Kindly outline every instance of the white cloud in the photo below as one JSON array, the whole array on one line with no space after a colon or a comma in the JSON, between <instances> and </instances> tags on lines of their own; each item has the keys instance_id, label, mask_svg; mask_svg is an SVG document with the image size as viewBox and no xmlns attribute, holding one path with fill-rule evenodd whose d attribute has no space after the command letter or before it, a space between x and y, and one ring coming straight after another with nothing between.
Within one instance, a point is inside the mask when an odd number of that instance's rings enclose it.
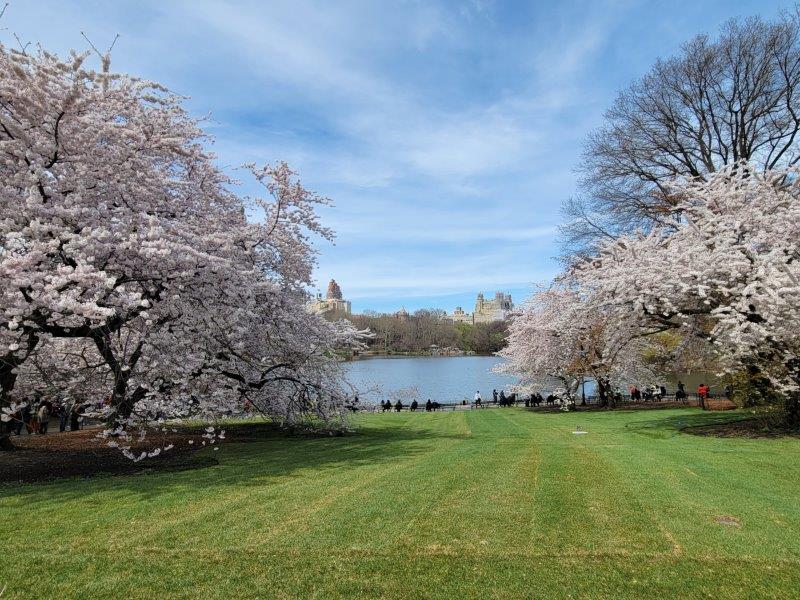
<instances>
[{"instance_id":1,"label":"white cloud","mask_svg":"<svg viewBox=\"0 0 800 600\"><path fill-rule=\"evenodd\" d=\"M82 43L79 32L84 29L100 44L121 32L114 64L193 96L189 104L197 114L213 113L217 152L225 165L286 159L300 172L305 184L334 199L337 208L323 212L326 220L340 233L335 247L323 246L318 278L335 277L348 285L353 297L438 294L534 282L554 272L553 253L559 203L574 187L573 165L580 139L598 112L584 109L593 92L584 85L586 73L608 40L615 16L601 14L606 6L584 11L531 5L521 8L540 16L527 32L501 20L504 6L485 0L454 4L431 1L390 3L349 0L333 3L306 0L213 2L187 1L98 4L91 13L79 2L43 0L9 9L26 36L61 51ZM41 28L41 22L58 23L57 27Z\"/></svg>"}]
</instances>

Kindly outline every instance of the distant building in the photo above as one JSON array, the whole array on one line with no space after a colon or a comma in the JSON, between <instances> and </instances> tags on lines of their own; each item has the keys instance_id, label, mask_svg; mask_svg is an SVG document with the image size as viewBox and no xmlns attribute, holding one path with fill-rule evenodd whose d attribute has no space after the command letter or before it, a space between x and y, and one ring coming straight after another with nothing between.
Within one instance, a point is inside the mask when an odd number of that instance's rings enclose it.
<instances>
[{"instance_id":1,"label":"distant building","mask_svg":"<svg viewBox=\"0 0 800 600\"><path fill-rule=\"evenodd\" d=\"M462 307L458 306L455 310L451 316L452 321L457 323L461 322L468 323L472 324L472 315L463 311Z\"/></svg>"},{"instance_id":2,"label":"distant building","mask_svg":"<svg viewBox=\"0 0 800 600\"><path fill-rule=\"evenodd\" d=\"M505 320L510 316L513 310L513 302L510 294L497 291L493 300L486 300L482 292L477 295L474 312L470 314L463 311L462 307L457 307L450 317L453 322L474 324L481 323L488 323Z\"/></svg>"},{"instance_id":3,"label":"distant building","mask_svg":"<svg viewBox=\"0 0 800 600\"><path fill-rule=\"evenodd\" d=\"M335 280L331 279L328 286L325 298L322 298L321 294L307 303L308 309L313 312L319 314L336 314L351 315L351 302L343 299L341 288Z\"/></svg>"},{"instance_id":4,"label":"distant building","mask_svg":"<svg viewBox=\"0 0 800 600\"><path fill-rule=\"evenodd\" d=\"M396 318L402 321L407 321L410 317L409 313L407 311L404 307L400 307L402 308L394 314L395 318Z\"/></svg>"}]
</instances>

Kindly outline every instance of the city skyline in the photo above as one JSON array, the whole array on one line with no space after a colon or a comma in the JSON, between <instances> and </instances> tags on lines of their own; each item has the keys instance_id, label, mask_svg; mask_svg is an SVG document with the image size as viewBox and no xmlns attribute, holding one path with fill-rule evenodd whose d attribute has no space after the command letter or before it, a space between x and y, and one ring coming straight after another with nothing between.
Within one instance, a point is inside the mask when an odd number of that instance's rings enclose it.
<instances>
[{"instance_id":1,"label":"city skyline","mask_svg":"<svg viewBox=\"0 0 800 600\"><path fill-rule=\"evenodd\" d=\"M482 294L488 298L499 292L507 293L518 302L523 302L531 293L533 289L522 289L515 293L504 288L491 289L485 288L438 296L422 296L418 298L390 298L365 301L354 301L347 293L347 287L334 277L333 279L342 287L343 298L351 302L353 314L363 314L368 311L372 311L384 314L392 314L404 308L411 313L417 310L428 309L440 309L452 314L455 309L462 308L468 313L474 305L478 294ZM326 284L314 288L311 292L312 299L318 296L326 298Z\"/></svg>"}]
</instances>

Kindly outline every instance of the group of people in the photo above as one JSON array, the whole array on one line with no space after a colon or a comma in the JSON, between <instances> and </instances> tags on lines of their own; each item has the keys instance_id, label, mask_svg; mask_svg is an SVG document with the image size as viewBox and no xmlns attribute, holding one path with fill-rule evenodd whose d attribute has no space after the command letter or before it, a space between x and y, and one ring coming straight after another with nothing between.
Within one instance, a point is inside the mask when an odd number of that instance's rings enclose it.
<instances>
[{"instance_id":1,"label":"group of people","mask_svg":"<svg viewBox=\"0 0 800 600\"><path fill-rule=\"evenodd\" d=\"M79 401L70 401L67 397L60 400L50 397L36 394L32 400L21 402L10 415L10 420L6 422L6 426L8 434L22 435L23 427L29 435L37 434L44 435L48 433L51 420L58 420L60 433L66 431L68 426L71 431L79 430L85 415L85 405Z\"/></svg>"},{"instance_id":2,"label":"group of people","mask_svg":"<svg viewBox=\"0 0 800 600\"><path fill-rule=\"evenodd\" d=\"M629 389L631 401L636 402L642 401L647 402L661 401L667 397L666 386L653 384L640 389L635 385L631 385ZM543 403L550 405L560 404L562 400L552 393L544 398L541 393L537 392L525 396L524 401L525 407L538 407ZM516 392L507 395L503 389L499 391L495 389L492 393L492 403L499 406L515 406L521 401ZM404 407L402 401L398 400L393 404L387 399L385 402L381 401L381 408L383 412L392 411L400 412ZM712 396L710 388L706 383L701 383L697 390L697 395L702 407L705 400ZM675 399L679 401L686 401L688 397L684 383L678 380ZM481 393L478 389L473 398L473 404L476 408L480 408L484 405ZM425 405L425 410L429 412L442 406L437 402L432 402L429 398ZM420 405L415 399L409 406L411 411L416 411ZM623 402L622 391L617 390L615 394L617 402ZM463 400L461 404L466 405L468 400Z\"/></svg>"},{"instance_id":3,"label":"group of people","mask_svg":"<svg viewBox=\"0 0 800 600\"><path fill-rule=\"evenodd\" d=\"M513 406L517 404L517 393L512 393L507 396L504 390L502 390L499 392L495 389L492 393L492 403L501 406Z\"/></svg>"},{"instance_id":4,"label":"group of people","mask_svg":"<svg viewBox=\"0 0 800 600\"><path fill-rule=\"evenodd\" d=\"M382 412L393 411L399 412L403 410L404 406L401 400L398 399L394 405L389 400L381 401L381 406ZM428 412L434 411L440 408L442 406L437 402L432 402L430 398L425 402L424 410ZM417 411L419 407L417 400L413 400L408 409L413 412Z\"/></svg>"},{"instance_id":5,"label":"group of people","mask_svg":"<svg viewBox=\"0 0 800 600\"><path fill-rule=\"evenodd\" d=\"M538 407L544 402L551 405L560 402L560 398L552 393L545 397L539 392L528 394L521 400L516 392L506 395L504 390L499 391L493 390L492 397L492 403L502 407L505 406L517 406L520 402L524 402L524 407Z\"/></svg>"},{"instance_id":6,"label":"group of people","mask_svg":"<svg viewBox=\"0 0 800 600\"><path fill-rule=\"evenodd\" d=\"M513 393L506 395L504 389L498 392L495 388L492 393L492 403L499 406L515 406L521 401L518 397L517 393ZM543 401L549 404L554 404L560 400L557 397L551 394L545 399L540 393L530 394L530 395L524 399L524 405L527 407L539 406ZM406 408L402 401L398 399L394 404L389 400L379 402L383 413L392 411L399 412ZM435 411L441 407L441 404L428 399L424 406L424 410L428 412ZM476 391L472 403L476 408L480 408L484 406L483 399L480 391ZM419 403L414 399L409 406L409 410L413 412L419 410ZM463 400L461 404L466 405L468 400Z\"/></svg>"},{"instance_id":7,"label":"group of people","mask_svg":"<svg viewBox=\"0 0 800 600\"><path fill-rule=\"evenodd\" d=\"M506 395L504 390L499 391L493 390L493 396L492 403L501 406L515 406L524 401L524 407L538 407L544 402L551 405L560 402L560 398L552 393L545 397L539 392L533 393L526 395L524 399L520 399L516 392Z\"/></svg>"},{"instance_id":8,"label":"group of people","mask_svg":"<svg viewBox=\"0 0 800 600\"><path fill-rule=\"evenodd\" d=\"M630 391L630 397L632 401L660 401L667 397L667 391L664 385L652 385L644 388L644 390L640 390L635 386L631 386ZM705 383L701 383L697 389L697 397L702 405L706 399L711 398L711 388ZM682 381L678 381L675 393L675 400L680 401L685 401L689 398L686 390L685 385Z\"/></svg>"},{"instance_id":9,"label":"group of people","mask_svg":"<svg viewBox=\"0 0 800 600\"><path fill-rule=\"evenodd\" d=\"M643 401L647 402L656 401L660 401L665 398L667 394L666 387L663 385L654 385L645 386L641 391L637 386L633 385L629 388L629 390L631 401ZM679 387L684 384L679 383Z\"/></svg>"}]
</instances>

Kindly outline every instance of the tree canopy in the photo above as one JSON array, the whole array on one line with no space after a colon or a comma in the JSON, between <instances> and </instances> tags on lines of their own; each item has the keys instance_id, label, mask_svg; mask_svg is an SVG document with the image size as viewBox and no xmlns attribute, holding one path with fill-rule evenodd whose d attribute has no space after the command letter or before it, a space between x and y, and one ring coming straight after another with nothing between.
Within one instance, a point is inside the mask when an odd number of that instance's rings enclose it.
<instances>
[{"instance_id":1,"label":"tree canopy","mask_svg":"<svg viewBox=\"0 0 800 600\"><path fill-rule=\"evenodd\" d=\"M331 239L332 233L320 223L315 210L329 201L306 189L285 162L259 167L248 164L242 172L263 186L263 197L243 197L206 148L209 141L199 122L184 111L183 99L158 84L111 71L109 57L102 55L100 71L88 67L91 54L73 52L67 60L40 49L35 55L0 47L0 251L0 384L4 403L53 390L53 383L95 402L110 394L105 410L118 431L136 422L190 414L207 418L241 411L245 402L269 416L288 422L310 415L329 421L338 417L348 392L340 386L334 351L339 347L358 343L358 333L346 323L331 323L304 311L304 289L310 284L315 255L310 236Z\"/></svg>"},{"instance_id":2,"label":"tree canopy","mask_svg":"<svg viewBox=\"0 0 800 600\"><path fill-rule=\"evenodd\" d=\"M682 200L671 188L672 181L683 176L702 180L727 166L747 162L751 168L763 171L783 169L795 165L800 157L800 19L797 12L785 12L772 22L756 17L725 23L716 38L700 34L685 44L676 56L657 61L648 73L622 91L606 113L604 123L588 136L578 170L581 175L579 194L564 205L566 221L561 230L566 253L592 253L600 242L629 231L654 225L672 217Z\"/></svg>"}]
</instances>

